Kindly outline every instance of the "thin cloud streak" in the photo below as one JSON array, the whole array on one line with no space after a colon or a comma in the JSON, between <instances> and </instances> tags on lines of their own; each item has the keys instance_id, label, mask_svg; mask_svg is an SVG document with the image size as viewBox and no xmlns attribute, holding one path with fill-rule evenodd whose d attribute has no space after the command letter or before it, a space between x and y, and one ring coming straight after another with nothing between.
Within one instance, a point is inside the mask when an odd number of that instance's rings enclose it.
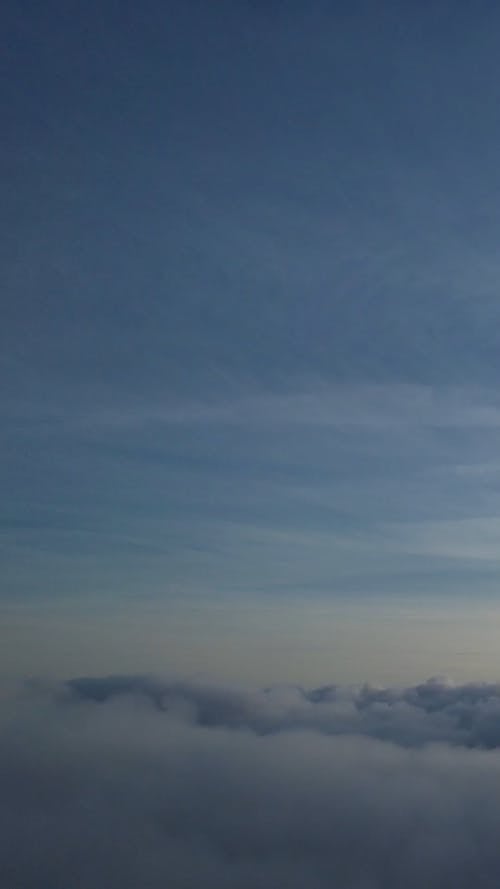
<instances>
[{"instance_id":1,"label":"thin cloud streak","mask_svg":"<svg viewBox=\"0 0 500 889\"><path fill-rule=\"evenodd\" d=\"M494 388L466 386L431 386L412 384L330 384L320 380L313 385L303 385L291 392L242 393L236 396L212 395L202 401L190 400L142 401L93 408L86 405L86 400L49 407L20 402L15 409L19 421L30 419L72 425L82 428L134 429L141 426L222 424L248 425L263 423L273 425L308 425L312 427L363 427L376 429L414 427L422 427L467 429L500 427L500 400Z\"/></svg>"}]
</instances>

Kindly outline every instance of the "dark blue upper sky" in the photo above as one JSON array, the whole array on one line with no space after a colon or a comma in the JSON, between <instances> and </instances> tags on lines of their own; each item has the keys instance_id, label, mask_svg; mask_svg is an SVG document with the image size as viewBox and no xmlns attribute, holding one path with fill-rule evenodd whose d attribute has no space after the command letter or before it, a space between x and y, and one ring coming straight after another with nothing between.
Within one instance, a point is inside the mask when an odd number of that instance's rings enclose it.
<instances>
[{"instance_id":1,"label":"dark blue upper sky","mask_svg":"<svg viewBox=\"0 0 500 889\"><path fill-rule=\"evenodd\" d=\"M444 589L497 582L500 401L496 392L500 363L500 98L499 7L493 2L226 2L48 2L6 3L2 17L3 160L1 366L5 429L1 453L5 488L3 530L8 594L78 590L259 589Z\"/></svg>"},{"instance_id":2,"label":"dark blue upper sky","mask_svg":"<svg viewBox=\"0 0 500 889\"><path fill-rule=\"evenodd\" d=\"M7 308L2 354L14 385L42 385L49 401L60 387L99 392L171 393L240 381L287 385L288 378L315 373L330 380L493 381L498 370L498 273L500 77L496 4L437 3L425 9L415 3L253 3L237 2L87 3L7 4L4 85L4 267Z\"/></svg>"}]
</instances>

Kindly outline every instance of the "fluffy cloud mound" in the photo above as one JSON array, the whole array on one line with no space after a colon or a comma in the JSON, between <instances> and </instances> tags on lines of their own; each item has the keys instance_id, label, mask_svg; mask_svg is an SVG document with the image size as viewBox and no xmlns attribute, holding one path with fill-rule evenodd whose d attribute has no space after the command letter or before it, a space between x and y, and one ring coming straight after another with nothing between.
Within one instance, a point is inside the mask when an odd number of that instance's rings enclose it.
<instances>
[{"instance_id":1,"label":"fluffy cloud mound","mask_svg":"<svg viewBox=\"0 0 500 889\"><path fill-rule=\"evenodd\" d=\"M407 689L278 687L256 692L207 684L136 677L80 678L60 684L35 683L0 707L0 885L14 889L132 889L326 889L478 889L500 886L500 685L455 686L435 680Z\"/></svg>"}]
</instances>

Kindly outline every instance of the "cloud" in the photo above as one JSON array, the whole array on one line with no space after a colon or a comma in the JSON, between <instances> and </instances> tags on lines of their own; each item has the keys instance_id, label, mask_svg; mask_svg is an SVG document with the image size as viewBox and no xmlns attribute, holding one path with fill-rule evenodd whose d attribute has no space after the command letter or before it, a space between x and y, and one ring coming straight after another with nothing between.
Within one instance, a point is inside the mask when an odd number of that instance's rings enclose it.
<instances>
[{"instance_id":1,"label":"cloud","mask_svg":"<svg viewBox=\"0 0 500 889\"><path fill-rule=\"evenodd\" d=\"M458 559L497 561L499 557L498 542L500 527L500 520L497 516L478 517L449 521L407 522L386 525L384 529L386 540L394 552L400 547L405 552Z\"/></svg>"},{"instance_id":2,"label":"cloud","mask_svg":"<svg viewBox=\"0 0 500 889\"><path fill-rule=\"evenodd\" d=\"M327 429L345 428L400 431L417 427L460 430L485 428L494 430L500 428L500 405L496 389L483 386L453 386L392 383L388 384L328 383L319 376L296 384L295 390L250 392L243 389L230 397L221 395L200 401L172 399L96 406L85 409L73 403L51 411L51 420L64 419L83 429L91 428L116 430L177 425L227 424L238 427L265 424L299 427L304 425ZM28 409L34 415L41 411L38 405ZM22 409L17 404L15 410L22 413Z\"/></svg>"},{"instance_id":3,"label":"cloud","mask_svg":"<svg viewBox=\"0 0 500 889\"><path fill-rule=\"evenodd\" d=\"M174 886L178 889L270 889L276 887L327 889L497 887L500 874L498 831L500 824L500 684L456 686L437 680L405 689L276 687L257 692L201 683L134 677L115 677L54 684L32 683L19 697L2 702L0 757L2 839L0 857L0 882L11 889L74 886L96 889Z\"/></svg>"},{"instance_id":4,"label":"cloud","mask_svg":"<svg viewBox=\"0 0 500 889\"><path fill-rule=\"evenodd\" d=\"M99 678L91 677L72 680L60 687L66 701L108 703L129 697L148 702L155 709L195 726L225 729L243 729L260 736L297 730L310 731L326 735L360 735L392 742L404 747L419 747L427 743L440 742L465 747L500 748L500 684L473 683L465 685L456 685L445 680L433 679L417 686L405 688L380 688L367 685L355 688L330 685L310 690L295 686L277 686L255 692L217 685L178 681L167 682L156 678L119 676Z\"/></svg>"}]
</instances>

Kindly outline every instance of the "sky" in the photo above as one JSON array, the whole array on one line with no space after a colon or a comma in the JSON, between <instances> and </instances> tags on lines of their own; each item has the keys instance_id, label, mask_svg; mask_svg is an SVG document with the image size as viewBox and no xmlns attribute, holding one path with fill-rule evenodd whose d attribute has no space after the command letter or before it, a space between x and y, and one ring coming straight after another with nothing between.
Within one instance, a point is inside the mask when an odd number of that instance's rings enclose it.
<instances>
[{"instance_id":1,"label":"sky","mask_svg":"<svg viewBox=\"0 0 500 889\"><path fill-rule=\"evenodd\" d=\"M63 0L5 0L1 11L0 414L0 885L15 889L428 889L496 889L500 884L500 555L500 52L500 6L488 0L421 3L402 0Z\"/></svg>"},{"instance_id":2,"label":"sky","mask_svg":"<svg viewBox=\"0 0 500 889\"><path fill-rule=\"evenodd\" d=\"M500 250L500 101L499 8L493 2L300 2L296 0L169 1L7 2L3 9L1 283L1 583L0 676L58 676L167 671L234 679L240 682L419 681L434 673L466 679L498 676L500 497Z\"/></svg>"}]
</instances>

